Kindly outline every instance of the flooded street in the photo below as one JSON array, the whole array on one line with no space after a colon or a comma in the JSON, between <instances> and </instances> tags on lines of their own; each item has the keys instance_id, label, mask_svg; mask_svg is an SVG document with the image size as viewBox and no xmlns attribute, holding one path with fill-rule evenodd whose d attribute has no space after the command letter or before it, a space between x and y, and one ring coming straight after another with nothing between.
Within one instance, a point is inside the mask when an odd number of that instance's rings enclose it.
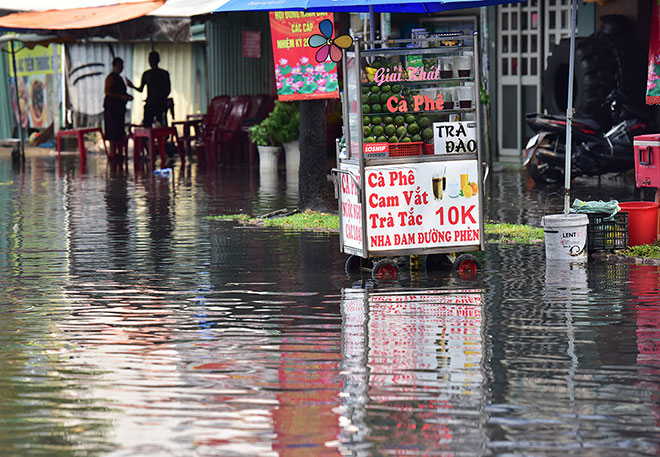
<instances>
[{"instance_id":1,"label":"flooded street","mask_svg":"<svg viewBox=\"0 0 660 457\"><path fill-rule=\"evenodd\" d=\"M296 203L296 183L282 176L260 182L258 174L237 170L199 171L195 164L175 169L171 179L108 167L105 158L90 157L83 175L74 156L66 156L59 176L56 156L29 156L23 169L15 169L5 154L0 159L0 451L5 456L149 456L446 456L512 455L660 456L660 268L593 261L586 268L546 265L543 246L489 245L484 255L484 270L476 282L459 282L448 273L407 272L398 284L378 288L370 281L346 277L337 235L286 232L208 220L206 216L239 212L262 213ZM538 225L545 209L555 212L563 202L547 190L535 188L522 171L503 171L490 175L486 219ZM633 181L619 178L576 180L573 195L582 199L634 199Z\"/></svg>"}]
</instances>

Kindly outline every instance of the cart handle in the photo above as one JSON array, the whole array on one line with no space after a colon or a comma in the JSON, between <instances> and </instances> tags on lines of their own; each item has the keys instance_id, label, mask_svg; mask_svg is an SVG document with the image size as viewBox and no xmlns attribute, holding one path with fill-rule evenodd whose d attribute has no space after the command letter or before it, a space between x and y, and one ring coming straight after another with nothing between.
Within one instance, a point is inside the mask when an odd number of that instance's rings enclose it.
<instances>
[{"instance_id":1,"label":"cart handle","mask_svg":"<svg viewBox=\"0 0 660 457\"><path fill-rule=\"evenodd\" d=\"M484 170L483 181L484 186L485 184L487 179L488 179L490 172L490 167L488 163L486 162L482 162L482 166Z\"/></svg>"},{"instance_id":2,"label":"cart handle","mask_svg":"<svg viewBox=\"0 0 660 457\"><path fill-rule=\"evenodd\" d=\"M338 174L346 174L352 179L358 190L357 196L358 198L358 204L362 204L361 197L361 190L360 185L355 175L349 171L336 168L331 169L331 175L334 186L335 196L337 200L339 197L339 184L337 180Z\"/></svg>"},{"instance_id":3,"label":"cart handle","mask_svg":"<svg viewBox=\"0 0 660 457\"><path fill-rule=\"evenodd\" d=\"M644 145L640 145L642 146L639 146L639 165L646 166L650 165L651 163L651 154L649 150L649 147ZM647 160L643 160L643 153L646 152L647 154Z\"/></svg>"}]
</instances>

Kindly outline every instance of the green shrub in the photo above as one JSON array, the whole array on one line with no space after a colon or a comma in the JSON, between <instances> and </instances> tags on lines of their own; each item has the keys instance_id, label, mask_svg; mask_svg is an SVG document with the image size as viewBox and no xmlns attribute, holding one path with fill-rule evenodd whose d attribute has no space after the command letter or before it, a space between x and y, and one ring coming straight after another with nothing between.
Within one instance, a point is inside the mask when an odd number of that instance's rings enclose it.
<instances>
[{"instance_id":1,"label":"green shrub","mask_svg":"<svg viewBox=\"0 0 660 457\"><path fill-rule=\"evenodd\" d=\"M294 102L282 102L276 101L273 110L262 122L254 126L249 129L252 142L259 146L274 146L278 144L297 140L299 137L300 115L298 104Z\"/></svg>"}]
</instances>

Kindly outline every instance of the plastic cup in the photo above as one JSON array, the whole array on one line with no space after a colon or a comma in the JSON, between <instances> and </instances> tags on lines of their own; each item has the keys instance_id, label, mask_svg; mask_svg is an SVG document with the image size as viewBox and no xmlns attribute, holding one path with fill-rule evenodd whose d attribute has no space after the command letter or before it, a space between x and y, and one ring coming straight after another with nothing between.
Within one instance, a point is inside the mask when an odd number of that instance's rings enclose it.
<instances>
[{"instance_id":1,"label":"plastic cup","mask_svg":"<svg viewBox=\"0 0 660 457\"><path fill-rule=\"evenodd\" d=\"M440 75L441 79L450 79L454 77L454 57L450 56L444 56L439 58L440 71Z\"/></svg>"},{"instance_id":2,"label":"plastic cup","mask_svg":"<svg viewBox=\"0 0 660 457\"><path fill-rule=\"evenodd\" d=\"M440 90L443 96L444 106L444 110L450 110L455 109L455 104L456 96L454 88L450 87L442 88Z\"/></svg>"},{"instance_id":3,"label":"plastic cup","mask_svg":"<svg viewBox=\"0 0 660 457\"><path fill-rule=\"evenodd\" d=\"M459 107L462 109L467 109L472 108L473 98L473 86L465 85L457 88L458 96Z\"/></svg>"},{"instance_id":4,"label":"plastic cup","mask_svg":"<svg viewBox=\"0 0 660 457\"><path fill-rule=\"evenodd\" d=\"M428 96L430 100L431 99L435 100L439 89L437 88L422 88L424 89L420 89L420 94L424 96Z\"/></svg>"},{"instance_id":5,"label":"plastic cup","mask_svg":"<svg viewBox=\"0 0 660 457\"><path fill-rule=\"evenodd\" d=\"M460 56L455 58L455 65L457 72L458 78L468 78L471 76L472 68L472 59L467 56Z\"/></svg>"}]
</instances>

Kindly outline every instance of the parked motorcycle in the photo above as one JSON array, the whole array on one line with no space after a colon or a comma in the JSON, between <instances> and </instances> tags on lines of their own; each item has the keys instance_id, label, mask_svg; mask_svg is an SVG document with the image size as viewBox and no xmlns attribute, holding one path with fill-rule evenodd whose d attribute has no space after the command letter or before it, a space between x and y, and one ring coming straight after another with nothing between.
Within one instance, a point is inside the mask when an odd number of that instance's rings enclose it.
<instances>
[{"instance_id":1,"label":"parked motorcycle","mask_svg":"<svg viewBox=\"0 0 660 457\"><path fill-rule=\"evenodd\" d=\"M572 176L586 175L591 176L614 172L624 172L634 167L634 156L633 137L652 131L649 114L625 102L622 95L613 91L606 99L604 105L609 106L611 127L606 130L593 120L573 118ZM535 134L528 142L525 148L526 159L524 163L536 183L558 183L564 180L566 129L566 117L532 112L526 116L526 121Z\"/></svg>"}]
</instances>

